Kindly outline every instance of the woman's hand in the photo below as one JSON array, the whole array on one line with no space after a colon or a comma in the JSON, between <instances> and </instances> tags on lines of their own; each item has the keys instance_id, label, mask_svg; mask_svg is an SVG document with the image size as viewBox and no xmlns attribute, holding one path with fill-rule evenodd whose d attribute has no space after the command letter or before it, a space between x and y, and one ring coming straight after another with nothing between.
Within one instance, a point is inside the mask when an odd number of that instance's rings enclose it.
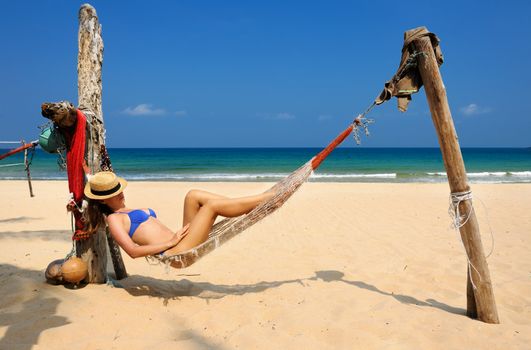
<instances>
[{"instance_id":1,"label":"woman's hand","mask_svg":"<svg viewBox=\"0 0 531 350\"><path fill-rule=\"evenodd\" d=\"M172 245L172 247L178 244L188 233L190 224L188 224L176 232L170 242Z\"/></svg>"}]
</instances>

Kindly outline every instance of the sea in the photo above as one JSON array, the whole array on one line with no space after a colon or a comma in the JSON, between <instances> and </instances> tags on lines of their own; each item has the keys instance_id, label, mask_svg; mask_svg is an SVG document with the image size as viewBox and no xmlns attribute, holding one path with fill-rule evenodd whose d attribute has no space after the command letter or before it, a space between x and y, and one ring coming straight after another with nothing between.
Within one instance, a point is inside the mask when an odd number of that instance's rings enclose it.
<instances>
[{"instance_id":1,"label":"sea","mask_svg":"<svg viewBox=\"0 0 531 350\"><path fill-rule=\"evenodd\" d=\"M110 148L108 152L115 172L129 181L251 182L274 182L284 177L310 159L322 149L316 148ZM402 183L413 182L430 183L447 181L439 148L357 148L337 148L311 176L310 181L319 182L375 182ZM473 183L531 183L531 148L462 148L469 181ZM66 180L66 171L60 167L61 159L57 154L49 154L40 149L36 149L30 168L32 179L45 180ZM25 179L27 174L24 170L22 153L0 161L0 179ZM0 153L4 153L8 149L0 149Z\"/></svg>"}]
</instances>

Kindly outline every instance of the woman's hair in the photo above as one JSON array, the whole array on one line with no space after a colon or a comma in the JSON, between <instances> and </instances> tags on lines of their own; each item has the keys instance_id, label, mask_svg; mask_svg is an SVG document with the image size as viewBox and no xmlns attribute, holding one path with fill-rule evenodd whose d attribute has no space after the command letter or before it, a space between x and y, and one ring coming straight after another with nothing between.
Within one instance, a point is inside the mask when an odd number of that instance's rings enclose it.
<instances>
[{"instance_id":1,"label":"woman's hair","mask_svg":"<svg viewBox=\"0 0 531 350\"><path fill-rule=\"evenodd\" d=\"M83 214L84 219L87 224L86 227L86 233L91 234L96 233L99 228L105 227L105 222L104 215L106 216L112 214L113 212L108 206L101 201L92 199L87 199L88 205Z\"/></svg>"}]
</instances>

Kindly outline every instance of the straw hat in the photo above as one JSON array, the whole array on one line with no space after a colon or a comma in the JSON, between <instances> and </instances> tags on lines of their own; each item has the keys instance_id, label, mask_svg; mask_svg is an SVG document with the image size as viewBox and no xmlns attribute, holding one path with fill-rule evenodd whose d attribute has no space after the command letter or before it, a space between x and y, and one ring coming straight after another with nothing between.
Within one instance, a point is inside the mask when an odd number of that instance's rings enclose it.
<instances>
[{"instance_id":1,"label":"straw hat","mask_svg":"<svg viewBox=\"0 0 531 350\"><path fill-rule=\"evenodd\" d=\"M84 193L86 197L93 199L103 199L110 198L122 192L126 188L127 184L126 180L117 176L112 172L106 171L102 171L97 173L90 177L88 181L85 186Z\"/></svg>"}]
</instances>

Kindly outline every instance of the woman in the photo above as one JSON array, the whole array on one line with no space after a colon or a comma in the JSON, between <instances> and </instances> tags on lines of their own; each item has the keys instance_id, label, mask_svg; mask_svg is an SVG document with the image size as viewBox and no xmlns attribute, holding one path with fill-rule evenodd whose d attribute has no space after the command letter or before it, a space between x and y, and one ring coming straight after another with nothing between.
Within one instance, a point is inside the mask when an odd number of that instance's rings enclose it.
<instances>
[{"instance_id":1,"label":"woman","mask_svg":"<svg viewBox=\"0 0 531 350\"><path fill-rule=\"evenodd\" d=\"M85 213L85 219L88 224L88 232L95 232L100 226L105 225L104 214L112 236L119 246L130 256L134 258L158 254L171 255L186 251L197 246L206 240L217 216L232 217L238 216L249 212L262 202L272 197L273 192L266 192L258 195L232 199L219 195L199 190L192 190L188 192L184 200L183 227L177 231L173 231L158 220L154 211L148 208L132 209L126 207L124 193L127 182L113 173L104 171L91 176L85 187L84 193L89 199L89 205Z\"/></svg>"}]
</instances>

